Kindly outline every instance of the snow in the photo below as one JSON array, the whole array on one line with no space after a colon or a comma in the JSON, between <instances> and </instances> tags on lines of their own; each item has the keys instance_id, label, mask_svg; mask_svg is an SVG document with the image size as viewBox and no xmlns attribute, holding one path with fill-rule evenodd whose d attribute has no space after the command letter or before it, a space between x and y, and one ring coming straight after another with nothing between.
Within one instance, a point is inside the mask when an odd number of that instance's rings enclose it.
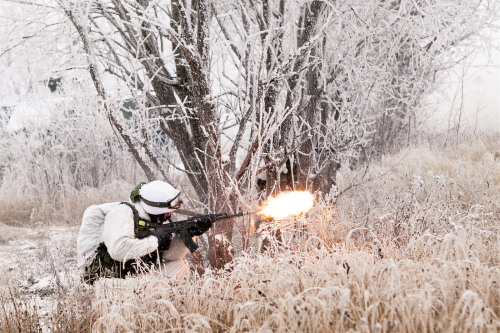
<instances>
[{"instance_id":1,"label":"snow","mask_svg":"<svg viewBox=\"0 0 500 333\"><path fill-rule=\"evenodd\" d=\"M53 276L45 276L37 281L37 282L29 287L29 291L35 293L41 292L49 289L54 287L55 283L55 277Z\"/></svg>"},{"instance_id":2,"label":"snow","mask_svg":"<svg viewBox=\"0 0 500 333\"><path fill-rule=\"evenodd\" d=\"M30 103L18 103L20 104L8 106L13 109L9 122L5 128L9 131L15 131L19 130L23 128L35 128L44 127L50 124L50 110L44 106L35 108L35 106Z\"/></svg>"},{"instance_id":3,"label":"snow","mask_svg":"<svg viewBox=\"0 0 500 333\"><path fill-rule=\"evenodd\" d=\"M55 276L52 267L57 267L57 271L76 271L76 254L75 249L78 227L38 227L34 229L30 228L18 227L0 223L0 228L2 231L0 238L0 265L3 271L10 272L28 287L38 288L42 288L46 287L49 279L48 276Z\"/></svg>"}]
</instances>

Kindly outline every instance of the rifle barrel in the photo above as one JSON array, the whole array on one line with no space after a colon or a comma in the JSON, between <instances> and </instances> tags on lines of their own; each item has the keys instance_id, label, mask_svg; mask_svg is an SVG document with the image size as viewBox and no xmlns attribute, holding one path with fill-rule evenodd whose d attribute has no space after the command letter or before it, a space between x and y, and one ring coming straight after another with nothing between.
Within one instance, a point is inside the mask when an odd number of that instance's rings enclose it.
<instances>
[{"instance_id":1,"label":"rifle barrel","mask_svg":"<svg viewBox=\"0 0 500 333\"><path fill-rule=\"evenodd\" d=\"M196 212L191 211L182 209L177 209L175 212L179 214L190 216L206 216L205 214L201 214ZM253 211L249 212L239 212L235 214L230 215L226 214L224 214L228 216L227 217L225 216L222 218L225 219L235 217L244 216L254 214L258 212L259 211Z\"/></svg>"},{"instance_id":2,"label":"rifle barrel","mask_svg":"<svg viewBox=\"0 0 500 333\"><path fill-rule=\"evenodd\" d=\"M234 217L240 216L244 216L254 214L258 212L259 211L249 211L245 212L239 212L235 214L234 213Z\"/></svg>"},{"instance_id":3,"label":"rifle barrel","mask_svg":"<svg viewBox=\"0 0 500 333\"><path fill-rule=\"evenodd\" d=\"M254 214L258 212L256 211L249 211L245 212L239 212L234 214L228 215L230 214L224 214L220 216L217 220L229 219L231 218L244 216Z\"/></svg>"}]
</instances>

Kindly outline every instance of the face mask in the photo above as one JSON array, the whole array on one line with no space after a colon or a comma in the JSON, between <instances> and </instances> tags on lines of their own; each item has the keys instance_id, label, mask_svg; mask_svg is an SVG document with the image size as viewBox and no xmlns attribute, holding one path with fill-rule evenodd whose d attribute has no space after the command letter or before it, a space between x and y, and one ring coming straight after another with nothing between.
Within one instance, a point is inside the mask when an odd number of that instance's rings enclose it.
<instances>
[{"instance_id":1,"label":"face mask","mask_svg":"<svg viewBox=\"0 0 500 333\"><path fill-rule=\"evenodd\" d=\"M167 221L170 220L171 214L169 213L164 213L166 214L154 215L150 215L151 221L153 223L158 224L162 224Z\"/></svg>"}]
</instances>

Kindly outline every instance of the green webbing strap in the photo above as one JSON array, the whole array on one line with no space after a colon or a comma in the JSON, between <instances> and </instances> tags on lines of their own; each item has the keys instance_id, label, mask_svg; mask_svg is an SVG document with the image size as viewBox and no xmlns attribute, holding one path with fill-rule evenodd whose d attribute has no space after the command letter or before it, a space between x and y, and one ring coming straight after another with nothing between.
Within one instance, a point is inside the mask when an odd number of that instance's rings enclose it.
<instances>
[{"instance_id":1,"label":"green webbing strap","mask_svg":"<svg viewBox=\"0 0 500 333\"><path fill-rule=\"evenodd\" d=\"M149 223L140 217L138 212L136 208L131 204L128 202L121 202L121 204L124 204L128 206L132 209L134 217L134 232L137 237L144 237L147 231L147 226L148 228Z\"/></svg>"}]
</instances>

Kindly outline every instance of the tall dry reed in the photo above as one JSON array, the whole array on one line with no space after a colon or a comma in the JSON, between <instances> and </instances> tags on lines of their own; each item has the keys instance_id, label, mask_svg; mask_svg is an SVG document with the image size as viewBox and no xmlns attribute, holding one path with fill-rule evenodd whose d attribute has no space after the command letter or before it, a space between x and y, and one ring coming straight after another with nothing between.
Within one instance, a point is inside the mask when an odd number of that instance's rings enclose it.
<instances>
[{"instance_id":1,"label":"tall dry reed","mask_svg":"<svg viewBox=\"0 0 500 333\"><path fill-rule=\"evenodd\" d=\"M279 239L273 239L264 251L258 240L222 271L206 271L202 277L193 273L189 281L177 284L153 274L122 280L99 280L93 288L86 289L77 283L70 288L78 304L92 304L86 308L67 306L68 312L60 322L79 322L77 326L97 332L187 331L192 332L486 332L500 331L500 244L498 222L500 218L500 142L495 138L444 149L415 148L394 156L387 156L378 164L372 165L364 178L371 181L342 192L357 181L358 173L342 169L338 184L341 195L334 201L318 201L310 213L294 220L265 225L270 236L278 227L283 231ZM37 319L34 309L26 308L30 319L36 327ZM12 302L7 293L1 299L4 309ZM15 319L4 315L4 322L15 323Z\"/></svg>"}]
</instances>

